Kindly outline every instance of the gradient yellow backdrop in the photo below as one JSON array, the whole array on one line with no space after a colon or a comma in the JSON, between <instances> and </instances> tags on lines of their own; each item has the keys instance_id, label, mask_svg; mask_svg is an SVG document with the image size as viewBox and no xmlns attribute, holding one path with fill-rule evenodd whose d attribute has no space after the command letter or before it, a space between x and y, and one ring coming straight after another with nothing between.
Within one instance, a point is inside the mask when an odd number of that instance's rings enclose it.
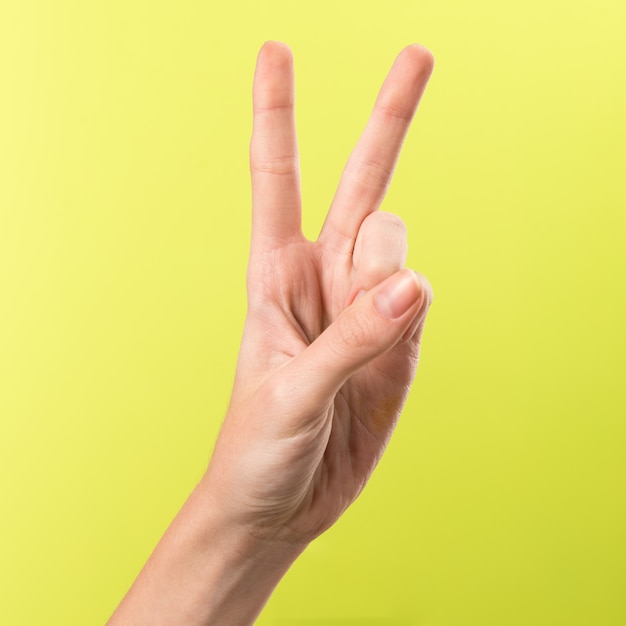
<instances>
[{"instance_id":1,"label":"gradient yellow backdrop","mask_svg":"<svg viewBox=\"0 0 626 626\"><path fill-rule=\"evenodd\" d=\"M64 626L104 623L206 466L228 400L245 310L244 278L249 234L248 144L251 127L251 82L257 50L266 39L284 40L294 48L306 234L315 238L346 158L363 127L383 77L402 46L419 41L434 52L437 64L383 208L403 216L410 235L409 264L430 277L435 292L417 382L391 447L367 489L336 527L312 545L283 580L258 623L262 625L620 626L626 623L626 300L624 282L626 267L626 4L621 0L439 1L156 1L0 0L0 624Z\"/></svg>"}]
</instances>

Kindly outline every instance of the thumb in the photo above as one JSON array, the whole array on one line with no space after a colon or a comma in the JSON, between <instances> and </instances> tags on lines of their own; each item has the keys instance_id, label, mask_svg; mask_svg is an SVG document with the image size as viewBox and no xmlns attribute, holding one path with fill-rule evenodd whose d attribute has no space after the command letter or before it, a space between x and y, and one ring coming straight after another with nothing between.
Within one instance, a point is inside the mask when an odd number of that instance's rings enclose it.
<instances>
[{"instance_id":1,"label":"thumb","mask_svg":"<svg viewBox=\"0 0 626 626\"><path fill-rule=\"evenodd\" d=\"M330 401L348 378L360 368L396 345L418 316L424 317L427 309L429 288L427 281L410 269L404 269L395 273L361 296L340 314L338 318L307 348L293 359L286 368L289 372L287 378L292 381L298 381L299 395L313 412Z\"/></svg>"}]
</instances>

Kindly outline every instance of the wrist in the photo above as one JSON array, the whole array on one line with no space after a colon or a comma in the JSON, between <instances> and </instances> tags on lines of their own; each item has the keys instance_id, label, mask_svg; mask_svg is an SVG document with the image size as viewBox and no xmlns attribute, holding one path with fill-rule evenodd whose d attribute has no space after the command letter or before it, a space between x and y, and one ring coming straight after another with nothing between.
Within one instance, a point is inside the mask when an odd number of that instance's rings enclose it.
<instances>
[{"instance_id":1,"label":"wrist","mask_svg":"<svg viewBox=\"0 0 626 626\"><path fill-rule=\"evenodd\" d=\"M139 624L164 625L168 624L244 626L253 623L279 581L306 546L302 543L292 543L256 533L226 517L216 504L206 475L195 488L165 533L135 582L109 622L108 626Z\"/></svg>"},{"instance_id":2,"label":"wrist","mask_svg":"<svg viewBox=\"0 0 626 626\"><path fill-rule=\"evenodd\" d=\"M223 514L223 508L215 497L213 488L206 474L191 496L198 499L197 507L205 507L205 522L202 543L207 578L210 582L210 591L207 595L210 617L205 624L245 625L253 623L273 591L292 564L307 547L308 543L293 541L284 537L279 533L247 524Z\"/></svg>"}]
</instances>

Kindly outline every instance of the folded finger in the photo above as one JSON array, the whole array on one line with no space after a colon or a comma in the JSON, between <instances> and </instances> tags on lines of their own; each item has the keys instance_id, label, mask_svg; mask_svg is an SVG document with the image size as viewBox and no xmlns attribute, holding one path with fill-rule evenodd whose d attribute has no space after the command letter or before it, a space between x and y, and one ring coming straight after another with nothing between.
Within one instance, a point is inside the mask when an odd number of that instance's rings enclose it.
<instances>
[{"instance_id":1,"label":"folded finger","mask_svg":"<svg viewBox=\"0 0 626 626\"><path fill-rule=\"evenodd\" d=\"M353 257L353 276L352 285L347 304L351 302L358 293L370 290L387 278L404 267L407 254L407 235L406 228L402 220L394 214L383 212L375 212L367 216L364 220L357 236Z\"/></svg>"}]
</instances>

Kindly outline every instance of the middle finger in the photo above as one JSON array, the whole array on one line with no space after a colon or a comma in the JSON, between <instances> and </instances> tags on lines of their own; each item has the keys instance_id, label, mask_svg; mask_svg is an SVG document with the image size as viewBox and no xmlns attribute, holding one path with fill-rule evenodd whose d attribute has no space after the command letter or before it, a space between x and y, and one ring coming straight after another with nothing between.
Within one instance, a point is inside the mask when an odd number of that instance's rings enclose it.
<instances>
[{"instance_id":1,"label":"middle finger","mask_svg":"<svg viewBox=\"0 0 626 626\"><path fill-rule=\"evenodd\" d=\"M362 135L348 160L319 238L320 242L329 243L341 249L351 250L363 219L380 206L390 182L405 137L433 68L434 60L432 53L422 46L412 44L400 52L381 88L370 118Z\"/></svg>"}]
</instances>

